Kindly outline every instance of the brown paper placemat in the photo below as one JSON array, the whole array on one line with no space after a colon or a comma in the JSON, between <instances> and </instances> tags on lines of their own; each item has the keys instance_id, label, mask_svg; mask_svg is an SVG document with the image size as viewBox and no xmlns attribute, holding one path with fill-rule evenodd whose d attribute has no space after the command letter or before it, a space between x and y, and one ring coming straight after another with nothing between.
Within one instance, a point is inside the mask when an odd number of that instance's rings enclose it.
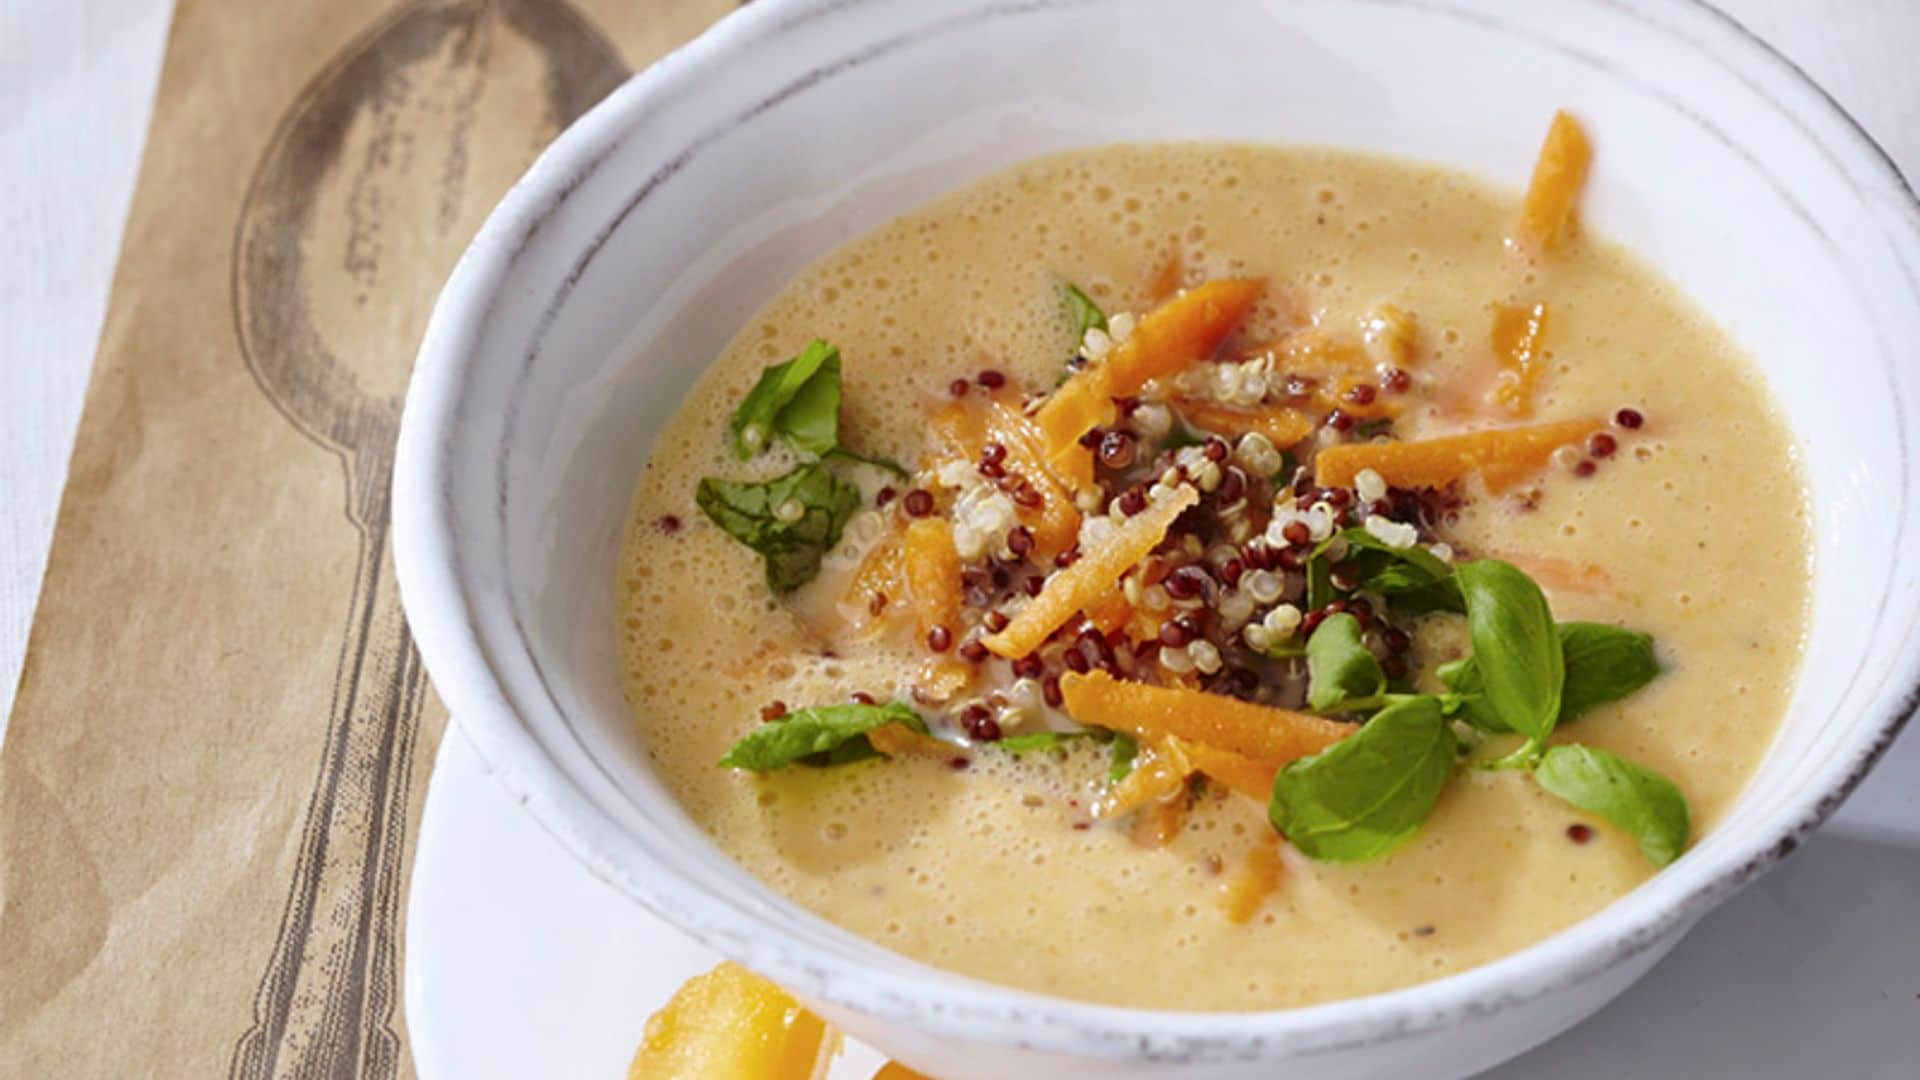
<instances>
[{"instance_id":1,"label":"brown paper placemat","mask_svg":"<svg viewBox=\"0 0 1920 1080\"><path fill-rule=\"evenodd\" d=\"M181 0L172 29L146 151L0 770L0 1076L392 1076L410 1072L400 1011L401 917L414 828L444 714L427 687L392 586L386 491L405 378L434 295L485 214L554 134L630 73L686 40L734 5L731 0Z\"/></svg>"}]
</instances>

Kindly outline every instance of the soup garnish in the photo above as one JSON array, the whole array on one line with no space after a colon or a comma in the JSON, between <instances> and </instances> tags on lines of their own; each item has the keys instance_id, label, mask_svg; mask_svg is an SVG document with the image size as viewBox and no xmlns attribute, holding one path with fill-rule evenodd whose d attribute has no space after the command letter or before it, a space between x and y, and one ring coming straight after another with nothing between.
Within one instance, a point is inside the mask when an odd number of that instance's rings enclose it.
<instances>
[{"instance_id":1,"label":"soup garnish","mask_svg":"<svg viewBox=\"0 0 1920 1080\"><path fill-rule=\"evenodd\" d=\"M879 462L914 483L854 577L849 599L874 634L905 621L923 641L937 705L980 684L999 688L954 712L936 734L912 702L824 703L774 716L733 745L721 765L758 772L912 754L960 755L976 746L1027 755L1088 738L1113 744L1109 788L1093 808L1100 819L1175 805L1202 779L1264 802L1273 829L1307 857L1346 862L1376 858L1412 837L1460 768L1529 770L1544 790L1625 830L1659 866L1680 855L1692 828L1686 802L1672 782L1607 750L1546 739L1588 707L1623 699L1659 675L1651 636L1605 623L1559 622L1530 574L1501 558L1462 558L1438 528L1465 480L1496 496L1570 456L1569 479L1590 475L1638 426L1595 418L1497 426L1416 441L1396 438L1393 420L1412 400L1433 392L1412 374L1415 317L1383 304L1349 337L1316 326L1217 357L1263 297L1264 281L1230 277L1175 291L1145 315L1107 314L1074 283L1062 283L1067 320L1081 335L1058 386L1024 393L994 370L954 383L934 423L936 448L916 472ZM793 358L767 368L731 417L732 450L744 461L782 444L806 458L772 481L701 480L696 503L723 531L762 554L769 587L786 594L812 581L862 501L857 485L835 470L871 464L841 446L841 350L818 339ZM1508 246L1540 256L1554 249L1585 171L1586 140L1564 113L1556 117ZM1495 416L1530 417L1545 361L1549 305L1495 305L1491 339L1500 367L1480 403ZM1420 689L1412 624L1427 618L1462 618L1472 652L1433 670L1438 685ZM1025 698L1076 725L1009 733L1000 705ZM1479 752L1488 735L1521 737L1500 754Z\"/></svg>"}]
</instances>

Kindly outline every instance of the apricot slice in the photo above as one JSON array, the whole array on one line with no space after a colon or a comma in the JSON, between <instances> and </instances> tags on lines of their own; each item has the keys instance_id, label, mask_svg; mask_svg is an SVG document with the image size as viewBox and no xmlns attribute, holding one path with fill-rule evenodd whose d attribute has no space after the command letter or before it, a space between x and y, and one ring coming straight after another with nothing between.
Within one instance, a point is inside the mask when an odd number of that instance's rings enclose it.
<instances>
[{"instance_id":1,"label":"apricot slice","mask_svg":"<svg viewBox=\"0 0 1920 1080\"><path fill-rule=\"evenodd\" d=\"M1264 281L1251 279L1223 279L1209 282L1174 297L1141 318L1132 333L1104 359L1072 376L1052 393L1035 418L1045 443L1047 459L1060 475L1069 476L1082 491L1092 483L1092 455L1077 440L1089 430L1115 420L1114 398L1134 395L1150 380L1167 377L1212 354L1226 337L1242 323L1264 288Z\"/></svg>"},{"instance_id":2,"label":"apricot slice","mask_svg":"<svg viewBox=\"0 0 1920 1080\"><path fill-rule=\"evenodd\" d=\"M1196 490L1184 484L1171 495L1153 502L1142 512L1124 521L1107 541L1049 577L1041 593L1024 606L1001 631L981 639L987 649L1006 659L1021 658L1040 646L1060 626L1100 600L1128 569L1151 553L1164 538L1176 518L1199 500Z\"/></svg>"},{"instance_id":3,"label":"apricot slice","mask_svg":"<svg viewBox=\"0 0 1920 1080\"><path fill-rule=\"evenodd\" d=\"M662 1009L648 1018L644 1038L629 1067L628 1080L820 1080L841 1046L838 1034L776 985L730 962L685 982Z\"/></svg>"},{"instance_id":4,"label":"apricot slice","mask_svg":"<svg viewBox=\"0 0 1920 1080\"><path fill-rule=\"evenodd\" d=\"M1551 250L1557 245L1584 182L1591 156L1590 142L1576 121L1564 111L1556 111L1536 160L1529 184L1509 244L1525 253L1533 254Z\"/></svg>"},{"instance_id":5,"label":"apricot slice","mask_svg":"<svg viewBox=\"0 0 1920 1080\"><path fill-rule=\"evenodd\" d=\"M1102 671L1065 674L1060 682L1066 712L1081 724L1126 732L1146 742L1157 742L1171 735L1185 743L1199 743L1277 766L1321 751L1356 730L1355 726L1193 689L1162 687L1117 680Z\"/></svg>"},{"instance_id":6,"label":"apricot slice","mask_svg":"<svg viewBox=\"0 0 1920 1080\"><path fill-rule=\"evenodd\" d=\"M1359 471L1373 469L1393 488L1438 488L1478 472L1489 491L1497 494L1546 466L1556 448L1565 445L1577 445L1606 425L1604 420L1582 419L1503 429L1492 429L1417 441L1343 444L1320 449L1314 460L1315 482L1324 487L1351 487Z\"/></svg>"}]
</instances>

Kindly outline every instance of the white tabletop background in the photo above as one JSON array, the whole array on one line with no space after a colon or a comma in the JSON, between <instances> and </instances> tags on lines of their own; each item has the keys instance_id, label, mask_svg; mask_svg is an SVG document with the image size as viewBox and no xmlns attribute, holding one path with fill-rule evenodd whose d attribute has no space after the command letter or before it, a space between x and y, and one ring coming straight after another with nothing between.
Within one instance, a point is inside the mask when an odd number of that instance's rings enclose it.
<instances>
[{"instance_id":1,"label":"white tabletop background","mask_svg":"<svg viewBox=\"0 0 1920 1080\"><path fill-rule=\"evenodd\" d=\"M0 0L0 365L0 738L4 734L147 127L172 0ZM1674 1020L1650 1046L1645 1025L1629 1025L1623 1002L1566 1039L1600 1046L1615 1033L1630 1038L1616 1075L1644 1074L1651 1060L1669 1074L1724 1074L1738 1060L1746 1076L1920 1076L1920 853L1821 836L1807 852L1704 924L1635 996L1670 999ZM1781 50L1830 91L1887 149L1910 178L1920 171L1920 0L1720 0L1720 6ZM1858 799L1874 818L1920 824L1920 732L1912 732ZM1757 1021L1738 1055L1695 1032L1739 1030L1743 1014ZM1782 972L1769 958L1783 949L1799 957ZM1548 1063L1537 1054L1520 1063L1529 1076ZM1695 970L1708 963L1718 969L1713 979Z\"/></svg>"}]
</instances>

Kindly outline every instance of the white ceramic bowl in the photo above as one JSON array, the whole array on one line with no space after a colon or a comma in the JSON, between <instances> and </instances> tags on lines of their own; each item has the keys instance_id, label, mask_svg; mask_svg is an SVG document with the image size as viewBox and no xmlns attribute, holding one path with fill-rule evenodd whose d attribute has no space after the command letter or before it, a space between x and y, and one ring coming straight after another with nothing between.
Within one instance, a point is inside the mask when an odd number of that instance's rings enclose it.
<instances>
[{"instance_id":1,"label":"white ceramic bowl","mask_svg":"<svg viewBox=\"0 0 1920 1080\"><path fill-rule=\"evenodd\" d=\"M1325 1078L1414 1070L1435 1078L1484 1068L1562 1030L1632 983L1702 914L1795 846L1845 795L1911 712L1920 675L1915 529L1920 233L1913 195L1871 141L1816 87L1738 26L1705 6L1656 0L1280 0L1182 4L1134 0L759 0L622 88L559 139L490 219L443 293L414 371L394 491L399 575L413 629L439 692L500 781L596 874L709 945L775 978L878 1047L939 1076L1259 1076L1289 1062ZM614 561L629 494L656 432L733 331L803 265L866 229L986 173L1043 152L1126 139L1225 138L1333 144L1424 158L1518 184L1553 106L1578 113L1599 149L1582 213L1591 228L1628 243L1680 282L1753 352L1792 419L1817 503L1818 590L1805 671L1782 732L1755 781L1721 826L1652 881L1575 927L1506 959L1426 985L1312 1008L1245 1014L1155 1012L1094 1006L1005 989L917 964L829 925L764 888L712 848L650 772L621 697L614 646Z\"/></svg>"}]
</instances>

